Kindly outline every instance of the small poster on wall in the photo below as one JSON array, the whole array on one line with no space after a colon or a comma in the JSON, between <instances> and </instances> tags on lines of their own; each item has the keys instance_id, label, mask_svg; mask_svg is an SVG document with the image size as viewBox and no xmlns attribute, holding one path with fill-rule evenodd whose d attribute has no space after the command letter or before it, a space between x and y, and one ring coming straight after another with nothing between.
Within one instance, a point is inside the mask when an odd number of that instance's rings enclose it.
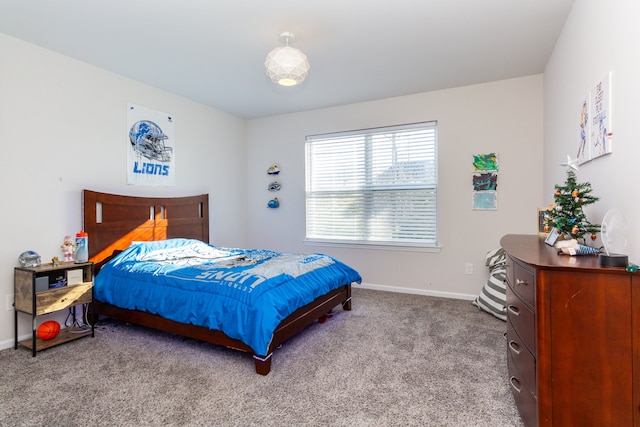
<instances>
[{"instance_id":1,"label":"small poster on wall","mask_svg":"<svg viewBox=\"0 0 640 427\"><path fill-rule=\"evenodd\" d=\"M498 171L498 155L495 153L488 154L479 154L473 155L473 172L472 183L473 187L472 200L472 209L477 210L497 210L497 193Z\"/></svg>"},{"instance_id":2,"label":"small poster on wall","mask_svg":"<svg viewBox=\"0 0 640 427\"><path fill-rule=\"evenodd\" d=\"M612 152L612 142L613 138L611 114L611 73L610 73L594 85L592 92L585 97L580 103L577 125L577 147L576 160L578 165L582 164Z\"/></svg>"},{"instance_id":3,"label":"small poster on wall","mask_svg":"<svg viewBox=\"0 0 640 427\"><path fill-rule=\"evenodd\" d=\"M128 128L127 149L127 184L134 185L165 186L175 186L174 130L174 123L171 115L135 105L129 104L128 108L127 121Z\"/></svg>"},{"instance_id":4,"label":"small poster on wall","mask_svg":"<svg viewBox=\"0 0 640 427\"><path fill-rule=\"evenodd\" d=\"M611 104L611 72L607 76L597 83L594 89L591 105L591 135L590 142L591 144L590 151L592 159L608 154L612 152Z\"/></svg>"},{"instance_id":5,"label":"small poster on wall","mask_svg":"<svg viewBox=\"0 0 640 427\"><path fill-rule=\"evenodd\" d=\"M590 129L590 122L589 111L590 99L588 95L580 104L580 111L578 123L578 146L576 160L578 165L582 164L591 160L589 143Z\"/></svg>"}]
</instances>

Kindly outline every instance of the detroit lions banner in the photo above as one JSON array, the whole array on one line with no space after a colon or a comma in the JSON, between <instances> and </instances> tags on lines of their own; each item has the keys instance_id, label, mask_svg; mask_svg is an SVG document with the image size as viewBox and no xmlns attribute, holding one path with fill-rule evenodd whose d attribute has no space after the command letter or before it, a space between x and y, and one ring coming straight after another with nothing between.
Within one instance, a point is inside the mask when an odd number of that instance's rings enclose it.
<instances>
[{"instance_id":1,"label":"detroit lions banner","mask_svg":"<svg viewBox=\"0 0 640 427\"><path fill-rule=\"evenodd\" d=\"M165 186L175 186L174 125L172 116L143 107L129 104L127 118L128 132L128 145L127 184L134 185Z\"/></svg>"}]
</instances>

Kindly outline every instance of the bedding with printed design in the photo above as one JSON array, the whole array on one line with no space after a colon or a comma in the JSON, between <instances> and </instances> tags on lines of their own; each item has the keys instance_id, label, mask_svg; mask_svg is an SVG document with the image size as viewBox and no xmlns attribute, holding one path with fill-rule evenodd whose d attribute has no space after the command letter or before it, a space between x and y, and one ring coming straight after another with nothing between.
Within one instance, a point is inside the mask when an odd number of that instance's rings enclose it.
<instances>
[{"instance_id":1,"label":"bedding with printed design","mask_svg":"<svg viewBox=\"0 0 640 427\"><path fill-rule=\"evenodd\" d=\"M354 282L361 283L361 277L354 269L331 257L319 254L292 254L256 249L241 249L217 247L197 240L185 239L168 239L170 240L134 243L101 268L95 279L94 299L122 308L149 312L177 322L220 330L230 337L244 342L258 355L266 355L274 332L282 320L304 305L340 286Z\"/></svg>"}]
</instances>

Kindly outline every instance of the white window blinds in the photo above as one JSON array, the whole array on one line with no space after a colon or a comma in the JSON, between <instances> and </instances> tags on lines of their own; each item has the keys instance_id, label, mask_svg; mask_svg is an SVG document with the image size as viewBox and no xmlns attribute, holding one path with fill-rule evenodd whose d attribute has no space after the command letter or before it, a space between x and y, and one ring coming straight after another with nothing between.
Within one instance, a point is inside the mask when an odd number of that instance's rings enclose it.
<instances>
[{"instance_id":1,"label":"white window blinds","mask_svg":"<svg viewBox=\"0 0 640 427\"><path fill-rule=\"evenodd\" d=\"M352 243L424 246L435 246L437 237L437 131L436 122L422 123L306 137L306 238L312 241L338 241Z\"/></svg>"}]
</instances>

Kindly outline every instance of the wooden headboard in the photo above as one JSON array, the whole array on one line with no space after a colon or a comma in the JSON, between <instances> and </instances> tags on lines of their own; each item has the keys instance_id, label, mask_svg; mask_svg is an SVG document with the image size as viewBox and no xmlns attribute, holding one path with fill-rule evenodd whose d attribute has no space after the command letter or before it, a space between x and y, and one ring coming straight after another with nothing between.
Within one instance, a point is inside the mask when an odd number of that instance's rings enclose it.
<instances>
[{"instance_id":1,"label":"wooden headboard","mask_svg":"<svg viewBox=\"0 0 640 427\"><path fill-rule=\"evenodd\" d=\"M209 243L209 207L207 194L195 196L162 198L156 197L138 197L118 195L83 190L82 198L84 231L88 233L89 249L89 259L97 264L112 254L114 250L122 250L128 247L132 241L151 241L172 238L194 238Z\"/></svg>"}]
</instances>

